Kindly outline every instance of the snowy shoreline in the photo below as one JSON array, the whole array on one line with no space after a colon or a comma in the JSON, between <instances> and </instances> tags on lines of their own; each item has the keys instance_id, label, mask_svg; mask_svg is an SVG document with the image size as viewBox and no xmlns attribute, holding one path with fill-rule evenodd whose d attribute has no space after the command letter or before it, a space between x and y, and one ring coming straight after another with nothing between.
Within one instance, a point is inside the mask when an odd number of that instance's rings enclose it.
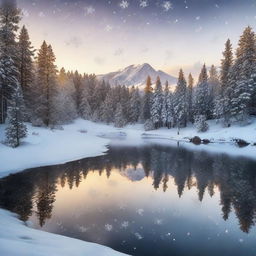
<instances>
[{"instance_id":1,"label":"snowy shoreline","mask_svg":"<svg viewBox=\"0 0 256 256\"><path fill-rule=\"evenodd\" d=\"M0 178L29 168L63 163L89 157L98 156L104 154L107 150L107 145L116 144L124 146L138 146L158 143L163 145L184 147L190 150L196 150L221 154L224 153L237 157L238 156L256 158L256 147L250 145L239 149L232 141L239 136L239 138L252 143L256 143L256 120L250 126L242 127L222 128L215 124L211 124L211 129L205 133L197 133L193 127L181 129L179 136L176 129L162 129L145 132L142 125L131 125L120 129L106 125L78 119L73 124L65 125L59 130L52 130L44 128L33 127L28 124L28 136L19 148L10 148L0 143L0 156L1 160L0 173ZM90 255L105 256L124 255L109 248L99 245L90 243L37 230L27 227L16 215L4 210L0 209L0 223L1 227L0 234L0 255L16 256L18 250L20 256L58 255L67 256ZM215 143L196 145L187 142L194 136L198 136L203 139L207 139ZM3 141L4 131L4 125L0 125L0 141Z\"/></svg>"},{"instance_id":2,"label":"snowy shoreline","mask_svg":"<svg viewBox=\"0 0 256 256\"><path fill-rule=\"evenodd\" d=\"M21 146L14 149L0 143L0 155L1 159L0 174L0 178L29 168L33 168L64 163L77 160L88 157L98 156L103 154L107 151L107 147L114 139L123 139L124 143L138 146L147 143L158 143L173 146L183 146L190 150L202 150L214 153L225 153L234 156L240 156L256 158L256 146L252 145L256 142L256 118L249 126L234 126L230 128L224 128L210 120L210 130L204 133L199 133L191 126L181 129L177 136L177 129L162 129L145 132L142 125L138 124L134 125L129 125L123 128L116 128L110 125L100 124L87 121L78 118L74 123L68 125L64 125L63 129L55 130L44 128L34 127L28 124L28 137L24 139ZM205 145L196 145L187 142L196 135L203 139L207 139L212 143ZM241 139L251 144L245 147L239 148L233 140ZM4 140L4 125L0 125L0 141Z\"/></svg>"},{"instance_id":3,"label":"snowy shoreline","mask_svg":"<svg viewBox=\"0 0 256 256\"><path fill-rule=\"evenodd\" d=\"M1 227L0 232L0 255L7 256L54 256L79 256L83 255L112 256L121 256L127 255L114 250L105 246L76 239L59 235L38 230L29 227L25 225L25 223L18 219L17 215L5 210L0 209L0 223Z\"/></svg>"}]
</instances>

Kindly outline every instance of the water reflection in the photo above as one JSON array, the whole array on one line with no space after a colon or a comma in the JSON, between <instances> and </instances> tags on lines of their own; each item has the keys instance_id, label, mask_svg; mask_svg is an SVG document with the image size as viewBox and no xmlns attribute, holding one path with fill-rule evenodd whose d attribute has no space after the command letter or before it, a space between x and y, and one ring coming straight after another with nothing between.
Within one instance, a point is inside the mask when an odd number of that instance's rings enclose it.
<instances>
[{"instance_id":1,"label":"water reflection","mask_svg":"<svg viewBox=\"0 0 256 256\"><path fill-rule=\"evenodd\" d=\"M172 233L184 230L186 236L190 236L189 225L192 230L198 228L194 226L197 220L200 225L205 225L209 229L198 231L196 238L200 240L205 231L206 236L211 238L213 231L206 225L211 225L211 221L223 226L232 213L237 217L241 232L249 233L255 223L256 201L256 165L254 161L242 158L231 158L226 155L211 155L204 152L193 152L180 148L173 148L155 145L146 147L110 147L107 155L73 162L62 165L33 169L4 178L0 180L0 206L19 214L22 220L37 220L39 225L46 230L108 245L118 250L137 255L169 255L164 252L179 252L178 256L186 254L180 253L180 247L165 243L161 249L150 245L143 249L134 241L142 241L146 236L153 240L148 243L161 243L171 236L174 243L176 240ZM201 201L206 201L210 211L215 212L219 202L223 219L223 223L219 223L217 216L210 217L206 209L201 209L204 215L195 218ZM166 198L164 195L175 190L180 199ZM176 224L177 218L187 220L191 218L191 222ZM233 219L228 228L232 229L237 225ZM231 254L236 256L235 246L231 245ZM254 251L256 247L248 244L247 250ZM152 188L157 192L152 192L146 183L152 182ZM172 228L165 226L162 222L172 223ZM148 224L150 219L155 224L154 229ZM208 255L213 255L208 245L206 251ZM119 231L112 232L118 222ZM221 238L218 242L232 243ZM187 212L186 204L191 208L191 213ZM193 201L193 196L196 192L197 202ZM149 213L141 219L147 209ZM128 237L132 231L134 239ZM106 233L103 238L101 227ZM134 207L136 200L142 200ZM182 200L186 191L187 197ZM134 181L138 185L130 185ZM140 209L139 204L145 204ZM242 236L236 232L236 237ZM74 203L75 198L80 201ZM51 223L53 218L56 224ZM127 226L131 227L128 233ZM74 226L78 227L74 232Z\"/></svg>"}]
</instances>

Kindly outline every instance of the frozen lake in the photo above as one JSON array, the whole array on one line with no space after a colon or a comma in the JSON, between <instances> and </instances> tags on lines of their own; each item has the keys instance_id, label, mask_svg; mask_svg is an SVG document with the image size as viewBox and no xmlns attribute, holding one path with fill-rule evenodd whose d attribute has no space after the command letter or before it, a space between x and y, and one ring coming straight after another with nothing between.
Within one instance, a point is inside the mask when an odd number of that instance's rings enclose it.
<instances>
[{"instance_id":1,"label":"frozen lake","mask_svg":"<svg viewBox=\"0 0 256 256\"><path fill-rule=\"evenodd\" d=\"M183 148L153 145L139 147L127 146L111 146L106 155L72 162L66 164L32 169L0 179L0 206L19 214L22 220L31 222L34 228L108 246L118 251L133 255L154 256L158 255L201 256L223 255L227 256L256 255L256 232L255 228L256 190L256 161L249 159L229 156L222 154L212 154L204 152L193 152Z\"/></svg>"}]
</instances>

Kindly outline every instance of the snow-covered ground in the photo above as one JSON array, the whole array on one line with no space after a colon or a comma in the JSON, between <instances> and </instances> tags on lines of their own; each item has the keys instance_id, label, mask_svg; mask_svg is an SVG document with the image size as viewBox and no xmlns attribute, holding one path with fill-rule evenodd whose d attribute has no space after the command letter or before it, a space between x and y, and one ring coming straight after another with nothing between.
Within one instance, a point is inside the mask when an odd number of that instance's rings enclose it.
<instances>
[{"instance_id":1,"label":"snow-covered ground","mask_svg":"<svg viewBox=\"0 0 256 256\"><path fill-rule=\"evenodd\" d=\"M81 255L88 256L120 256L125 254L120 253L113 250L104 246L78 240L33 229L26 226L23 222L18 219L16 215L4 210L0 209L0 255L3 256L83 256Z\"/></svg>"},{"instance_id":2,"label":"snow-covered ground","mask_svg":"<svg viewBox=\"0 0 256 256\"><path fill-rule=\"evenodd\" d=\"M237 138L245 140L253 145L256 141L256 119L249 125L244 127L236 126L229 128L223 128L211 121L209 132L203 133L197 133L193 127L189 127L181 130L179 135L177 135L177 129L161 129L149 132L145 132L142 125L131 125L121 129L116 128L103 124L97 124L92 122L79 119L72 124L63 126L62 130L54 130L43 128L36 128L28 124L28 137L24 139L21 146L15 149L0 144L0 157L1 161L0 170L0 177L28 168L62 163L87 157L91 157L103 154L107 150L106 146L111 143L116 143L116 138L119 143L125 145L138 145L152 143L160 143L175 146L183 146L191 150L205 150L217 153L226 153L230 154L256 158L256 146L249 145L243 148L239 148L234 144L233 140ZM9 256L30 256L83 255L112 256L121 254L102 246L52 234L32 229L26 226L14 215L6 211L0 209L0 255ZM215 143L197 146L187 142L192 136L199 136L203 139L208 139ZM4 141L4 125L0 125L0 141Z\"/></svg>"},{"instance_id":3,"label":"snow-covered ground","mask_svg":"<svg viewBox=\"0 0 256 256\"><path fill-rule=\"evenodd\" d=\"M164 128L157 130L145 132L142 125L128 125L127 127L119 129L110 125L100 124L78 119L72 124L64 125L62 130L54 130L43 128L33 127L28 124L28 137L24 139L21 146L14 149L0 143L0 156L1 160L0 171L0 177L29 168L63 163L87 157L91 157L103 154L107 150L106 146L116 138L124 139L123 143L137 145L154 142L175 145L180 141L179 146L184 146L193 150L204 150L256 158L256 146L252 146L256 141L256 119L254 119L250 125L242 127L237 125L229 128L225 128L211 120L209 132L201 133L196 132L195 128L191 126L180 130L179 136L176 129L169 130ZM187 142L194 136L198 136L202 139L208 139L215 143L197 146ZM242 139L252 144L243 148L238 148L233 141L238 138ZM0 141L4 141L4 125L0 125Z\"/></svg>"}]
</instances>

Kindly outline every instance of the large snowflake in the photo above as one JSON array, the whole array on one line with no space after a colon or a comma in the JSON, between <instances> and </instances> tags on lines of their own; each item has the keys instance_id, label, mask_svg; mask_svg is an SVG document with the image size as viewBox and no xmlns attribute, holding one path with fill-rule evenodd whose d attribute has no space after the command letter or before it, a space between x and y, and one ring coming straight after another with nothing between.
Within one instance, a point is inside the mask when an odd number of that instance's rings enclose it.
<instances>
[{"instance_id":1,"label":"large snowflake","mask_svg":"<svg viewBox=\"0 0 256 256\"><path fill-rule=\"evenodd\" d=\"M173 9L173 6L171 2L169 1L164 1L162 5L162 6L165 12L166 11L170 11L168 10Z\"/></svg>"},{"instance_id":2,"label":"large snowflake","mask_svg":"<svg viewBox=\"0 0 256 256\"><path fill-rule=\"evenodd\" d=\"M148 5L148 0L140 0L140 7L144 8L148 6L149 4Z\"/></svg>"},{"instance_id":3,"label":"large snowflake","mask_svg":"<svg viewBox=\"0 0 256 256\"><path fill-rule=\"evenodd\" d=\"M119 4L119 6L123 9L125 9L129 7L129 2L126 0L122 0Z\"/></svg>"}]
</instances>

